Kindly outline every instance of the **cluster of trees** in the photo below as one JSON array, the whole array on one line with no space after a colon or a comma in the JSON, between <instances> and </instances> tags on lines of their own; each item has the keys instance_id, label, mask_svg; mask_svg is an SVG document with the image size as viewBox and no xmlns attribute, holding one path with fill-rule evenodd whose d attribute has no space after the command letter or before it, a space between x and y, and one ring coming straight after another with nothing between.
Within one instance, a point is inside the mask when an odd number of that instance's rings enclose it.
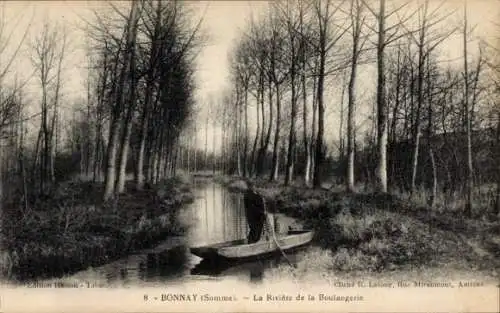
<instances>
[{"instance_id":1,"label":"cluster of trees","mask_svg":"<svg viewBox=\"0 0 500 313\"><path fill-rule=\"evenodd\" d=\"M95 180L104 175L105 184L104 199L111 199L114 195L124 192L127 173L132 158L135 188L141 190L147 182L153 184L165 177L172 174L176 167L179 139L182 132L189 123L194 106L193 93L194 89L193 70L194 59L200 43L199 24L193 25L190 12L183 4L176 1L166 1L143 0L132 1L127 15L111 4L114 14L104 13L96 13L95 23L89 24L88 33L94 45L91 49L95 52L90 57L92 64L87 107L80 115L80 123L75 123L74 133L82 163L82 171L92 176ZM105 130L109 135L104 138Z\"/></svg>"},{"instance_id":2,"label":"cluster of trees","mask_svg":"<svg viewBox=\"0 0 500 313\"><path fill-rule=\"evenodd\" d=\"M29 36L27 28L18 42L0 26L0 58L0 80L1 188L3 199L18 199L10 193L22 193L21 199L48 193L51 186L63 172L69 172L63 163L78 163L80 171L95 180L105 181L104 199L109 199L124 191L128 171L133 170L135 188L140 189L174 173L176 168L221 170L246 176L264 177L275 182L283 176L286 185L301 177L308 186L320 187L329 172L341 177L348 191L353 192L358 182L372 183L378 191L385 192L393 186L402 186L413 195L422 185L430 191L429 202L433 204L438 188L463 190L467 198L466 212L471 213L475 187L487 182L499 185L500 172L499 156L500 113L498 106L498 53L496 46L478 38L467 18L467 7L450 13L445 3L427 0L400 2L381 0L337 0L273 1L261 16L252 16L229 57L232 89L209 100L210 116L194 121L194 61L203 38L200 33L201 20L195 24L188 6L179 1L136 0L101 8L86 24L88 59L87 97L79 102L69 126L63 123L64 64L71 52L66 27L47 20L35 36ZM26 80L5 78L26 41L34 72L28 79L36 83L36 96L27 99ZM340 111L338 145L327 142L328 111ZM451 37L460 38L461 59L453 61L444 60L443 50ZM375 72L373 98L364 97L366 90L359 74L373 68ZM365 104L373 104L369 122L360 121L361 112L371 110ZM220 156L216 154L216 147L207 147L217 141L222 143ZM204 140L194 140L203 127L206 134ZM221 130L220 134L208 134L208 128ZM336 160L331 157L336 147L338 151ZM500 190L497 186L497 211Z\"/></svg>"},{"instance_id":3,"label":"cluster of trees","mask_svg":"<svg viewBox=\"0 0 500 313\"><path fill-rule=\"evenodd\" d=\"M50 185L56 180L55 169L55 162L58 144L58 137L60 126L60 104L62 77L61 77L63 65L68 47L67 39L67 35L63 28L58 25L45 21L41 32L34 38L32 46L33 50L31 57L35 72L41 90L40 109L40 125L34 150L34 157L32 163L30 181L32 186L39 186L38 190L43 194L47 192Z\"/></svg>"},{"instance_id":4,"label":"cluster of trees","mask_svg":"<svg viewBox=\"0 0 500 313\"><path fill-rule=\"evenodd\" d=\"M29 200L51 195L54 184L80 172L95 181L104 180L104 200L109 200L125 190L127 171L134 171L134 187L141 190L147 184L153 184L174 172L177 166L179 139L187 127L191 125L194 106L194 62L202 41L200 30L201 21L196 22L191 8L178 1L135 0L127 3L108 3L88 18L83 15L88 74L86 81L87 96L83 95L74 103L69 103L64 94L67 62L77 46L72 46L67 24L51 21L46 17L41 28L32 31L29 24L19 41L5 31L6 27L0 27L2 63L0 70L0 87L1 175L3 203L12 202L8 207L17 207L21 201L27 209ZM12 75L12 65L22 56L21 51L27 51L34 72L7 80L7 75Z\"/></svg>"},{"instance_id":5,"label":"cluster of trees","mask_svg":"<svg viewBox=\"0 0 500 313\"><path fill-rule=\"evenodd\" d=\"M225 110L219 123L223 129L232 128L232 136L223 135L221 162L226 170L245 176L267 176L270 181L278 180L281 172L287 185L301 174L305 183L320 187L324 178L327 150L325 141L326 105L325 97L332 96L328 84L337 82L342 89L339 104L341 115L338 162L343 164L341 175L348 191L355 192L355 184L362 180L372 182L376 190L386 193L391 186L402 186L412 194L423 185L430 190L429 203L433 205L438 187L463 189L467 197L466 213L470 214L473 197L473 186L486 182L495 182L500 176L479 179L475 172L478 168L487 173L495 162L495 134L498 128L498 107L495 100L499 90L490 84L489 49L483 42L470 44L475 35L467 19L467 4L462 10L448 11L445 1L438 3L427 0L392 3L385 0L311 1L274 1L267 12L258 18L251 19L230 56L233 87L220 101ZM374 65L376 70L372 126L362 131L356 120L357 112L362 109L358 98L361 93L358 71ZM443 60L444 45L452 37L462 38L461 62ZM488 162L482 164L479 158L486 145ZM461 23L450 23L450 17L461 17Z\"/></svg>"}]
</instances>

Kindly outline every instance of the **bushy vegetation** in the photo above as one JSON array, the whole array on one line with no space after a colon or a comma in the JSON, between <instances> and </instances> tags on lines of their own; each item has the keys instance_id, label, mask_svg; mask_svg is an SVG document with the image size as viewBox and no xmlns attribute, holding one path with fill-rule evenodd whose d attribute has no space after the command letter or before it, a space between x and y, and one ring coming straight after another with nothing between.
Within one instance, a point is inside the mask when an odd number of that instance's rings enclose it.
<instances>
[{"instance_id":1,"label":"bushy vegetation","mask_svg":"<svg viewBox=\"0 0 500 313\"><path fill-rule=\"evenodd\" d=\"M275 183L266 183L259 181L257 186L262 187L262 193L266 198L270 208L297 218L304 222L304 227L315 231L315 245L321 249L311 249L303 258L310 261L300 263L294 271L344 272L376 272L445 266L464 269L487 270L499 268L498 253L500 249L500 222L496 219L488 219L490 210L478 211L472 219L456 214L456 203L450 203L450 209L444 204L431 210L417 200L411 203L405 195L397 195L368 193L348 194L335 188L327 189L312 189L299 186L286 186ZM234 187L238 178L226 178L218 180ZM302 269L301 263L308 264Z\"/></svg>"},{"instance_id":2,"label":"bushy vegetation","mask_svg":"<svg viewBox=\"0 0 500 313\"><path fill-rule=\"evenodd\" d=\"M177 178L167 179L156 185L141 191L131 191L112 201L102 202L98 196L102 193L102 185L76 180L60 184L52 191L52 196L44 199L38 198L29 203L20 211L24 212L16 218L10 218L13 223L4 225L5 245L1 265L4 274L19 278L24 278L43 275L50 276L61 274L80 269L90 265L97 265L123 255L132 250L145 248L169 235L182 234L185 228L176 217L181 205L193 199L188 180ZM19 212L14 207L11 212Z\"/></svg>"}]
</instances>

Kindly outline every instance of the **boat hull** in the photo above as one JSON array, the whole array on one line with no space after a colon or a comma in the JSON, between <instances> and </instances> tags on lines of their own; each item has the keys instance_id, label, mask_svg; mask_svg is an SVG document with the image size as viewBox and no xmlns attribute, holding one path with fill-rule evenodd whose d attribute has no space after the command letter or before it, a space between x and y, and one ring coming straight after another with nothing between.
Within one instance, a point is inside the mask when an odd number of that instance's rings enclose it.
<instances>
[{"instance_id":1,"label":"boat hull","mask_svg":"<svg viewBox=\"0 0 500 313\"><path fill-rule=\"evenodd\" d=\"M243 240L238 240L220 243L202 247L194 247L190 248L191 253L197 256L205 259L220 258L228 260L246 260L274 254L283 251L288 251L303 247L312 241L314 233L311 231L290 231L284 236L277 237L275 241L272 237L267 240L262 240L255 243L248 244Z\"/></svg>"}]
</instances>

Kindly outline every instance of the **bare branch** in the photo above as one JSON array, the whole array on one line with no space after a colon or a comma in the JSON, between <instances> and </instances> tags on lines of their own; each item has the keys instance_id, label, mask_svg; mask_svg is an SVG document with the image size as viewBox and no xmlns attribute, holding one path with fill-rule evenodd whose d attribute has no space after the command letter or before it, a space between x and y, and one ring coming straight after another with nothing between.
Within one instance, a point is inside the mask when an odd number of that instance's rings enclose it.
<instances>
[{"instance_id":1,"label":"bare branch","mask_svg":"<svg viewBox=\"0 0 500 313\"><path fill-rule=\"evenodd\" d=\"M2 80L5 76L16 57L19 51L27 36L30 27L34 18L34 11L29 22L29 23L23 35L14 52L10 58L7 62L7 64L4 68L0 74L0 80Z\"/></svg>"},{"instance_id":2,"label":"bare branch","mask_svg":"<svg viewBox=\"0 0 500 313\"><path fill-rule=\"evenodd\" d=\"M408 1L404 3L390 12L385 15L385 17L386 19L393 15L394 14L398 12L405 7L411 3L415 2L413 0L409 0L411 1Z\"/></svg>"},{"instance_id":3,"label":"bare branch","mask_svg":"<svg viewBox=\"0 0 500 313\"><path fill-rule=\"evenodd\" d=\"M366 1L367 0L362 0L363 3L366 8L371 12L374 17L378 19L379 18L379 14L372 8L371 7Z\"/></svg>"}]
</instances>

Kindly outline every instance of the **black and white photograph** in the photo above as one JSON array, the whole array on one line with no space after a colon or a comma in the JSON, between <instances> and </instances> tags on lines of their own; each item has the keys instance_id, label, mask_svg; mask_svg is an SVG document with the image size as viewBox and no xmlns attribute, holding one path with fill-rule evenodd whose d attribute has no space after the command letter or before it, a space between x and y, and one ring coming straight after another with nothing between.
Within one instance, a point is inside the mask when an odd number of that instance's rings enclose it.
<instances>
[{"instance_id":1,"label":"black and white photograph","mask_svg":"<svg viewBox=\"0 0 500 313\"><path fill-rule=\"evenodd\" d=\"M133 0L125 1L5 1L0 4L0 269L3 285L18 288L164 288L163 301L191 296L166 291L168 286L209 282L216 286L231 282L257 289L276 282L305 286L313 284L325 285L320 301L369 303L361 294L349 300L337 288L425 288L429 294L447 288L461 289L499 285L500 262L500 2L492 0L327 0L223 1ZM200 301L226 301L223 289ZM236 296L253 301L267 301L253 294ZM139 301L153 300L141 292Z\"/></svg>"}]
</instances>

